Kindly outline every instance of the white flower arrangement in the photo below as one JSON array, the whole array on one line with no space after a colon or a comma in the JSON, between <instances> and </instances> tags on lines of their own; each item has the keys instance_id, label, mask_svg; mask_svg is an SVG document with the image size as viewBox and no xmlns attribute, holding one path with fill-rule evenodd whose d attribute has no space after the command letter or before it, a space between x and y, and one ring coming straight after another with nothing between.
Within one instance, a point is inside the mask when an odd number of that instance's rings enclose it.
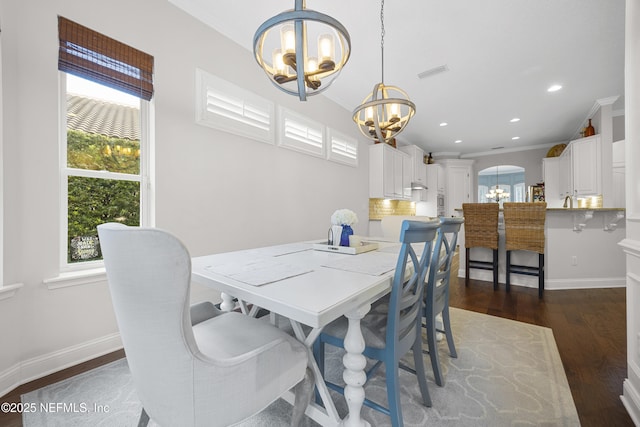
<instances>
[{"instance_id":1,"label":"white flower arrangement","mask_svg":"<svg viewBox=\"0 0 640 427\"><path fill-rule=\"evenodd\" d=\"M352 211L348 209L340 209L335 211L331 217L331 223L334 225L348 225L350 226L358 222L357 215Z\"/></svg>"}]
</instances>

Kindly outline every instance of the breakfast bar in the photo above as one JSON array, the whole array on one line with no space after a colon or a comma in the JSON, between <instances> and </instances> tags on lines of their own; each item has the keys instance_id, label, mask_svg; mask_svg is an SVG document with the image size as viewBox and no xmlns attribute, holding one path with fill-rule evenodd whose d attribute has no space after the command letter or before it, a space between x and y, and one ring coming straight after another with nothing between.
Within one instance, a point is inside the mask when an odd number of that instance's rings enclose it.
<instances>
[{"instance_id":1,"label":"breakfast bar","mask_svg":"<svg viewBox=\"0 0 640 427\"><path fill-rule=\"evenodd\" d=\"M546 243L545 248L545 290L621 287L625 286L625 258L619 243L625 237L625 208L547 208L545 230ZM505 283L505 253L504 228L501 215L499 225L499 284ZM514 252L512 256L515 263L526 265L537 265L537 255L530 252ZM537 278L528 276L512 275L512 284L529 287L537 288ZM464 229L459 235L460 261L459 277L465 277ZM472 279L487 281L493 280L491 271L471 269L470 275ZM473 248L473 259L491 260L491 251L480 248ZM462 210L457 208L456 213L462 216Z\"/></svg>"}]
</instances>

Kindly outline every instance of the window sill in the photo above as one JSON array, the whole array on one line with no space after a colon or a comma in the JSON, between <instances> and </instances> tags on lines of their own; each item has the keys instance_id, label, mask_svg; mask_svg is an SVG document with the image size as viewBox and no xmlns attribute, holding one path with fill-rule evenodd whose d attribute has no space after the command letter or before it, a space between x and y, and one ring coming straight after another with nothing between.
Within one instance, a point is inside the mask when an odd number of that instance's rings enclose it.
<instances>
[{"instance_id":1,"label":"window sill","mask_svg":"<svg viewBox=\"0 0 640 427\"><path fill-rule=\"evenodd\" d=\"M15 296L18 291L23 285L22 283L18 283L14 284L0 287L0 300L8 299L14 296Z\"/></svg>"},{"instance_id":2,"label":"window sill","mask_svg":"<svg viewBox=\"0 0 640 427\"><path fill-rule=\"evenodd\" d=\"M42 280L49 290L53 290L63 288L75 286L84 285L100 282L105 282L107 279L104 267L94 269L62 273L58 276L53 278Z\"/></svg>"}]
</instances>

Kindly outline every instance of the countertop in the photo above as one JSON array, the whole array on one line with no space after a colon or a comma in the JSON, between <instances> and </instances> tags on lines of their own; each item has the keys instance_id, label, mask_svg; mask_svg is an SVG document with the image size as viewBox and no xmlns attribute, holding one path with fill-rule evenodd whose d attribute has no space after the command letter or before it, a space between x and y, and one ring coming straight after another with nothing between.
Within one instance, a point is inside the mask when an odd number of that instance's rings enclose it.
<instances>
[{"instance_id":1,"label":"countertop","mask_svg":"<svg viewBox=\"0 0 640 427\"><path fill-rule=\"evenodd\" d=\"M561 211L567 211L571 212L580 211L625 211L625 208L548 208L545 210L554 212Z\"/></svg>"}]
</instances>

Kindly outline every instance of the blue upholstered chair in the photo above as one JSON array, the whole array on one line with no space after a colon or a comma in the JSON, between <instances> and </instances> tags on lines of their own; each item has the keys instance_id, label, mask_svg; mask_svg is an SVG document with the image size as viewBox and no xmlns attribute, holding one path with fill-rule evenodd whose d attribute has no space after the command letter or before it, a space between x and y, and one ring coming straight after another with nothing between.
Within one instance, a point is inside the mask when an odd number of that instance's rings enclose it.
<instances>
[{"instance_id":1,"label":"blue upholstered chair","mask_svg":"<svg viewBox=\"0 0 640 427\"><path fill-rule=\"evenodd\" d=\"M145 426L151 418L161 426L228 426L239 422L262 410L288 390L298 385L292 424L298 427L313 390L313 376L308 368L308 351L302 343L268 323L236 312L220 313L210 304L203 304L190 308L191 259L187 250L178 239L166 232L150 228L127 227L120 224L102 224L98 229L114 310L136 391L143 405L139 426Z\"/></svg>"},{"instance_id":2,"label":"blue upholstered chair","mask_svg":"<svg viewBox=\"0 0 640 427\"><path fill-rule=\"evenodd\" d=\"M425 287L424 315L425 319L424 326L426 330L428 350L436 384L440 386L444 386L444 380L440 366L436 338L438 332L445 334L448 345L450 356L456 359L457 355L451 329L449 311L449 290L452 260L456 249L457 239L461 226L464 222L464 218L451 217L451 218L442 217L438 240L434 249L433 262L428 274L428 278ZM436 316L442 314L442 329L438 329Z\"/></svg>"},{"instance_id":3,"label":"blue upholstered chair","mask_svg":"<svg viewBox=\"0 0 640 427\"><path fill-rule=\"evenodd\" d=\"M361 322L366 347L363 353L366 357L378 361L367 373L367 381L381 364L385 363L388 408L366 398L364 404L390 416L393 427L403 425L400 397L399 373L400 359L412 349L417 377L424 405L431 406L431 402L426 381L422 351L422 343L421 332L423 311L422 307L425 278L431 261L434 242L440 226L439 221L422 222L405 220L402 225L400 236L401 247L394 276L387 310L380 316L379 309L364 317ZM325 344L344 348L344 340L347 329L347 320L341 318L327 326L314 345L314 352L320 368L324 372L324 356ZM328 387L341 393L345 390L338 385L327 382ZM417 252L415 246L424 243L424 248L420 257ZM407 274L410 265L414 266L410 278Z\"/></svg>"}]
</instances>

